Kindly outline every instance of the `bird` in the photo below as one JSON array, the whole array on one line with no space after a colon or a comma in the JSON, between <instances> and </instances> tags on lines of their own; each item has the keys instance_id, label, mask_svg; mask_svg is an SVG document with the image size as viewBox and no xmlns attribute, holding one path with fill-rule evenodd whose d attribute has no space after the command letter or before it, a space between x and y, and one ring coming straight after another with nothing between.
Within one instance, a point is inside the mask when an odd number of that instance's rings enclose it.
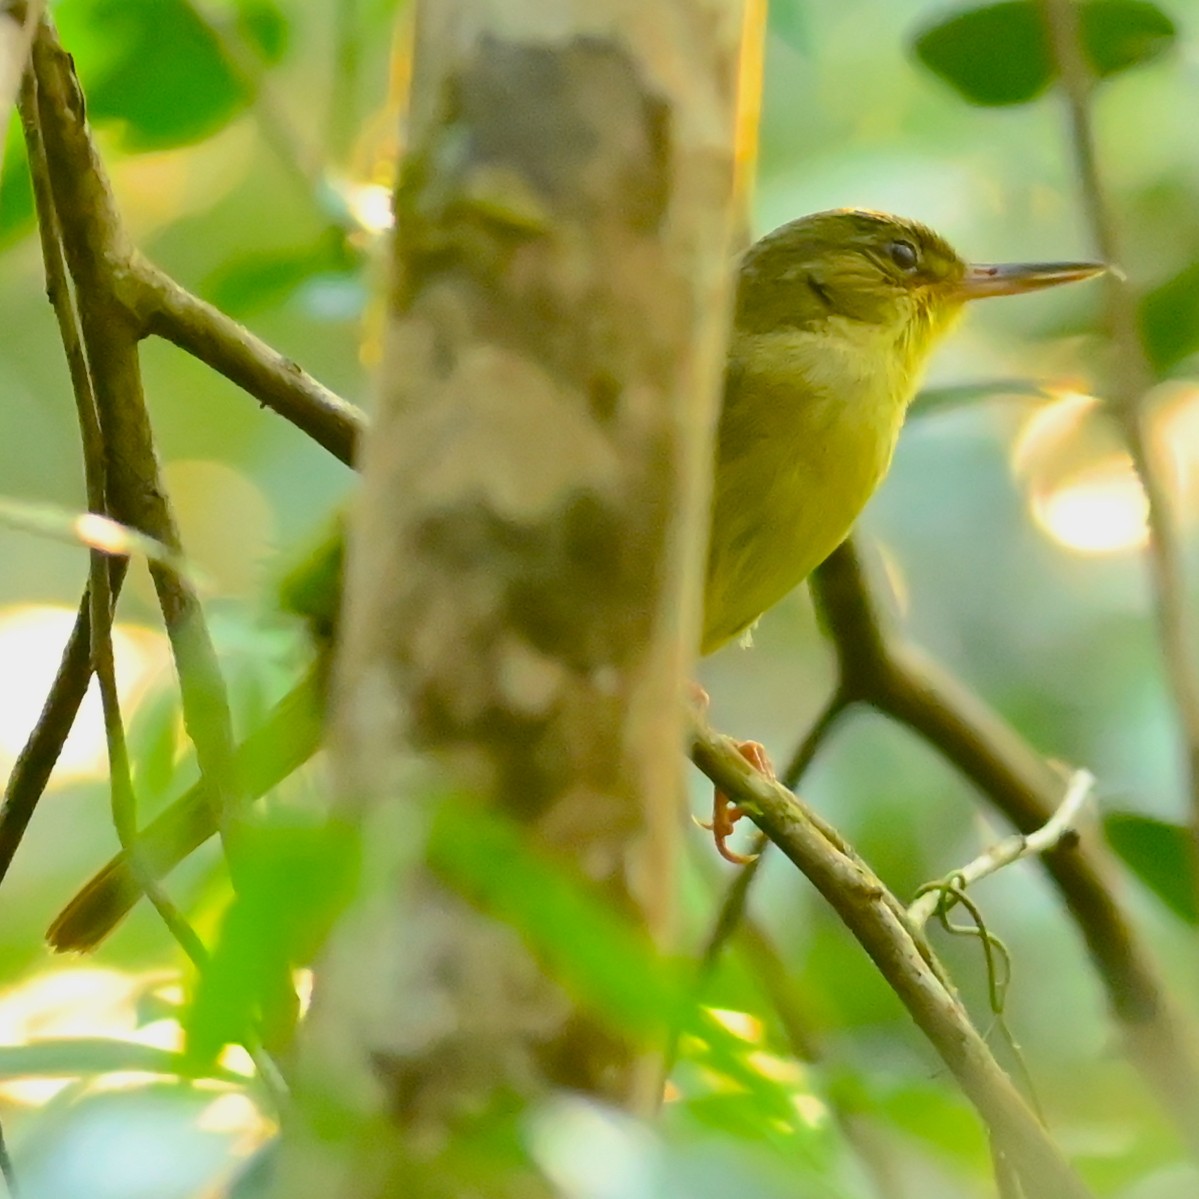
<instances>
[{"instance_id":1,"label":"bird","mask_svg":"<svg viewBox=\"0 0 1199 1199\"><path fill-rule=\"evenodd\" d=\"M940 234L917 221L879 211L845 208L800 216L760 238L740 256L713 465L712 500L699 653L706 655L747 634L764 613L797 587L844 539L888 470L904 418L932 352L972 300L1030 292L1099 275L1106 266L1084 261L969 265ZM237 755L249 792L262 795L311 755L319 745L324 671L317 666L249 738ZM124 852L111 860L65 907L46 934L56 950L87 950L100 942L141 896ZM200 782L142 831L139 842L143 867L161 877L216 831L214 815ZM327 644L340 591L341 533L336 529L284 587L285 604L304 616ZM717 791L711 826L718 851L732 862L748 861L725 843L740 813ZM769 761L758 742L745 741L740 749L757 767L769 771Z\"/></svg>"}]
</instances>

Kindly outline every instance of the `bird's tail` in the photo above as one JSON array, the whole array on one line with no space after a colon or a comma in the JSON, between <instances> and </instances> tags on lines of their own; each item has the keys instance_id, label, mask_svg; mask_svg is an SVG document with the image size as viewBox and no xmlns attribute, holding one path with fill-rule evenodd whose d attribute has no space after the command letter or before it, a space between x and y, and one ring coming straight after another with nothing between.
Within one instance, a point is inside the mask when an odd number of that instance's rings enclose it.
<instances>
[{"instance_id":1,"label":"bird's tail","mask_svg":"<svg viewBox=\"0 0 1199 1199\"><path fill-rule=\"evenodd\" d=\"M237 750L236 765L249 798L257 799L273 788L316 753L321 738L324 704L323 668L318 665L270 711L264 722ZM57 952L86 952L96 947L119 923L142 896L129 865L127 855L123 850L86 883L54 920L46 935L50 947ZM163 877L217 831L215 815L204 783L200 781L138 834L138 848L147 867L156 878Z\"/></svg>"}]
</instances>

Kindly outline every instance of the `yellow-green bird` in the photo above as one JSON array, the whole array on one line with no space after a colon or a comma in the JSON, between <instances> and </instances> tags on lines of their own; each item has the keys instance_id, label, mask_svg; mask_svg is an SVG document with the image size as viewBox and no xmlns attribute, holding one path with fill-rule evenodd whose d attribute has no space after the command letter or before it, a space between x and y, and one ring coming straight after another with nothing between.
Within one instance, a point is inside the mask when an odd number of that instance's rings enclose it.
<instances>
[{"instance_id":1,"label":"yellow-green bird","mask_svg":"<svg viewBox=\"0 0 1199 1199\"><path fill-rule=\"evenodd\" d=\"M938 234L918 223L875 211L839 210L802 217L765 236L750 248L741 262L718 440L701 649L707 654L744 631L819 565L842 541L886 473L904 416L930 353L971 299L1026 292L1095 275L1104 268L1088 262L968 266Z\"/></svg>"},{"instance_id":2,"label":"yellow-green bird","mask_svg":"<svg viewBox=\"0 0 1199 1199\"><path fill-rule=\"evenodd\" d=\"M944 239L922 224L877 211L837 210L802 217L761 238L741 258L714 468L714 489L700 650L707 654L749 629L763 613L793 589L842 542L889 466L904 415L931 352L969 300L1031 291L1096 275L1105 268L1084 262L968 266ZM311 755L320 740L319 670L287 698L239 752L248 791L260 795ZM47 937L56 950L88 949L98 943L127 912L141 894L122 855L117 856L85 886L55 921ZM164 874L216 831L203 788L199 784L142 832L143 859L156 875ZM290 603L320 626L330 627L337 602L340 547L331 541L287 587ZM716 833L721 852L736 860L723 844L730 823L717 804Z\"/></svg>"}]
</instances>

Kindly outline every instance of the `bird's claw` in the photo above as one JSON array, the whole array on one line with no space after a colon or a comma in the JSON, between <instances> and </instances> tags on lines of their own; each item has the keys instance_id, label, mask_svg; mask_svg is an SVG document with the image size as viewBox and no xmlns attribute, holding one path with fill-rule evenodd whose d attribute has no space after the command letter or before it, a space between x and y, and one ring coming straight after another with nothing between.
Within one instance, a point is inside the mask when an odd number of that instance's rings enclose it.
<instances>
[{"instance_id":1,"label":"bird's claw","mask_svg":"<svg viewBox=\"0 0 1199 1199\"><path fill-rule=\"evenodd\" d=\"M696 821L700 826L712 832L715 845L720 855L732 864L744 866L754 861L758 855L744 855L728 847L727 840L744 813L738 806L732 803L724 792L717 788L714 793L713 806L713 816L711 822ZM773 766L763 746L754 740L737 743L737 750L754 768L772 780L776 777Z\"/></svg>"}]
</instances>

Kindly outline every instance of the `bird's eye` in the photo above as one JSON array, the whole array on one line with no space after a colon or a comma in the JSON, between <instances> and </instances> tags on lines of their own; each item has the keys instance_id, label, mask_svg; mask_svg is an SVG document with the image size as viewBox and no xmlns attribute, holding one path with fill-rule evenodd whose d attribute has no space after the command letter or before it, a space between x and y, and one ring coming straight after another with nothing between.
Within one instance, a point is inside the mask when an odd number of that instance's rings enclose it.
<instances>
[{"instance_id":1,"label":"bird's eye","mask_svg":"<svg viewBox=\"0 0 1199 1199\"><path fill-rule=\"evenodd\" d=\"M907 272L915 270L918 265L919 259L916 248L909 242L905 240L898 240L890 243L888 247L889 256L895 265Z\"/></svg>"}]
</instances>

